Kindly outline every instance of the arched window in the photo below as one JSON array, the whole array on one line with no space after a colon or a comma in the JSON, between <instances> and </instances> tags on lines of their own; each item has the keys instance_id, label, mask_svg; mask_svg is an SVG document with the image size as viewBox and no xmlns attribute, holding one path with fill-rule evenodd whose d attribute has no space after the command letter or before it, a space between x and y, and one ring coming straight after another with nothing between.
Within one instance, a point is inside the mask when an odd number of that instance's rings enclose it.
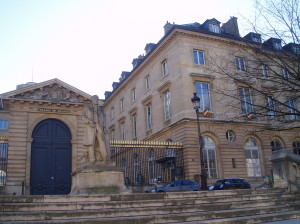
<instances>
[{"instance_id":1,"label":"arched window","mask_svg":"<svg viewBox=\"0 0 300 224\"><path fill-rule=\"evenodd\" d=\"M149 168L148 174L149 172L149 182L150 184L154 184L155 182L155 158L154 151L152 148L149 153L148 170Z\"/></svg>"},{"instance_id":2,"label":"arched window","mask_svg":"<svg viewBox=\"0 0 300 224\"><path fill-rule=\"evenodd\" d=\"M293 153L299 155L300 155L300 141L294 141L293 144Z\"/></svg>"},{"instance_id":3,"label":"arched window","mask_svg":"<svg viewBox=\"0 0 300 224\"><path fill-rule=\"evenodd\" d=\"M277 140L272 140L274 141L271 141L272 152L279 150L283 149L282 148L282 147L281 143Z\"/></svg>"},{"instance_id":4,"label":"arched window","mask_svg":"<svg viewBox=\"0 0 300 224\"><path fill-rule=\"evenodd\" d=\"M134 156L134 182L137 183L139 182L138 178L140 174L140 170L139 157L137 153L135 153Z\"/></svg>"},{"instance_id":5,"label":"arched window","mask_svg":"<svg viewBox=\"0 0 300 224\"><path fill-rule=\"evenodd\" d=\"M216 151L216 147L215 143L212 138L211 138L207 136L203 136L204 145L202 150L203 152L204 166L205 170L207 173L209 178L217 178L217 166Z\"/></svg>"},{"instance_id":6,"label":"arched window","mask_svg":"<svg viewBox=\"0 0 300 224\"><path fill-rule=\"evenodd\" d=\"M256 177L261 176L261 166L259 156L259 147L257 143L254 139L250 137L246 140L244 148L245 150L246 163L247 171L247 175L250 177Z\"/></svg>"}]
</instances>

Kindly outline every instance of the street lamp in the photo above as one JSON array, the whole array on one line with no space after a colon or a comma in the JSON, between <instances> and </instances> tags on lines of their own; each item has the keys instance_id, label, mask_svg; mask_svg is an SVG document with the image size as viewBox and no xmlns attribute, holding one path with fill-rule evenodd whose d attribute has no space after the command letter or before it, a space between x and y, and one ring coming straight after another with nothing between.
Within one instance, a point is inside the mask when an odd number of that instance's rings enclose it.
<instances>
[{"instance_id":1,"label":"street lamp","mask_svg":"<svg viewBox=\"0 0 300 224\"><path fill-rule=\"evenodd\" d=\"M193 98L191 98L191 100L193 104L195 111L196 111L197 119L198 132L199 144L200 160L201 166L200 164L201 170L200 169L201 173L200 176L201 178L201 186L202 190L207 190L207 178L206 173L204 167L204 161L202 147L203 142L200 131L199 113L200 105L200 98L198 97L196 92L195 91Z\"/></svg>"}]
</instances>

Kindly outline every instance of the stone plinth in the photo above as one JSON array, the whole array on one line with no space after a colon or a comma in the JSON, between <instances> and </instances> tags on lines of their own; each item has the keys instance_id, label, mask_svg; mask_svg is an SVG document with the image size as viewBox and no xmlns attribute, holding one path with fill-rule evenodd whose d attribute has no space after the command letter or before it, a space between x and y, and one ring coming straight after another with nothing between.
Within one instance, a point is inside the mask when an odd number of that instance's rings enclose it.
<instances>
[{"instance_id":1,"label":"stone plinth","mask_svg":"<svg viewBox=\"0 0 300 224\"><path fill-rule=\"evenodd\" d=\"M104 194L125 193L130 193L124 183L124 171L122 168L114 166L114 164L97 162L93 163L88 163L83 165L83 166L72 173L72 185L71 194Z\"/></svg>"}]
</instances>

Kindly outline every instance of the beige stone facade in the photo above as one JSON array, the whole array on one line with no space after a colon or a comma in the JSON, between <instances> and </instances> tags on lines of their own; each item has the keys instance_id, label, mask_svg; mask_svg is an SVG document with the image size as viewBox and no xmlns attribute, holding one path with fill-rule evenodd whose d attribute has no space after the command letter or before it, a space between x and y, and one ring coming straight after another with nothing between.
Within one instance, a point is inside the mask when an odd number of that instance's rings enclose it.
<instances>
[{"instance_id":1,"label":"beige stone facade","mask_svg":"<svg viewBox=\"0 0 300 224\"><path fill-rule=\"evenodd\" d=\"M197 91L196 86L203 82L208 87L210 96L209 105L210 116L206 117L202 115L200 119L201 135L205 137L207 141L206 150L214 154L210 162L212 167L209 182L221 177L243 177L249 179L259 179L270 171L271 165L269 158L272 153L271 141L278 140L284 148L293 148L293 142L300 140L300 134L299 130L282 131L278 132L265 130L271 121L265 118L256 118L250 119L246 116L241 116L242 112L240 101L236 100L237 108L229 110L228 105L235 101L229 97L225 97L216 91L222 89L235 89L238 94L238 88L244 85L217 72L217 66L222 65L234 74L238 74L235 62L236 58L243 58L247 68L253 67L253 58L244 50L250 50L248 42L239 36L238 31L231 35L216 34L208 31L198 31L191 26L180 26L168 24L165 35L149 52L146 45L146 56L137 58L134 62L138 62L130 73L122 73L119 83L113 83L113 92L106 92L106 99L104 106L106 117L106 126L110 139L125 140L141 140L182 142L184 149L184 166L186 179L194 179L194 175L200 173L200 162L196 115L191 100L193 93ZM202 51L203 61L196 65L194 54ZM247 160L246 154L251 151L255 153L254 160ZM253 101L261 101L259 97L252 96ZM237 25L234 16L229 22ZM170 107L166 108L166 97L168 102ZM300 102L295 102L299 110Z\"/></svg>"},{"instance_id":2,"label":"beige stone facade","mask_svg":"<svg viewBox=\"0 0 300 224\"><path fill-rule=\"evenodd\" d=\"M71 156L70 160L71 172L77 168L83 155L86 151L83 145L83 141L85 124L82 120L82 113L85 103L89 103L91 96L57 79L53 79L42 83L30 85L1 95L3 108L0 112L0 120L8 120L8 129L0 135L9 137L8 144L6 180L5 186L1 186L1 193L10 194L30 194L30 179L32 170L31 163L32 154L33 131L41 122L49 120L55 120L65 125L70 133ZM69 173L69 179L72 173Z\"/></svg>"}]
</instances>

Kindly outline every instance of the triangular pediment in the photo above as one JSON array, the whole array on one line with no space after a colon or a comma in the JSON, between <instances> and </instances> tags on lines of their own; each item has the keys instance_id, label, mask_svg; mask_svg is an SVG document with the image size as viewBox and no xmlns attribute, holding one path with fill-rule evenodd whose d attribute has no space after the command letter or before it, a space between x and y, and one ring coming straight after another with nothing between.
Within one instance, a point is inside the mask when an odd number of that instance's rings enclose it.
<instances>
[{"instance_id":1,"label":"triangular pediment","mask_svg":"<svg viewBox=\"0 0 300 224\"><path fill-rule=\"evenodd\" d=\"M59 102L64 103L62 102L69 103L84 103L90 101L91 95L88 94L62 81L58 79L53 79L47 81L30 85L16 90L1 94L1 98L4 99L28 100L33 101L45 101L58 103Z\"/></svg>"}]
</instances>

